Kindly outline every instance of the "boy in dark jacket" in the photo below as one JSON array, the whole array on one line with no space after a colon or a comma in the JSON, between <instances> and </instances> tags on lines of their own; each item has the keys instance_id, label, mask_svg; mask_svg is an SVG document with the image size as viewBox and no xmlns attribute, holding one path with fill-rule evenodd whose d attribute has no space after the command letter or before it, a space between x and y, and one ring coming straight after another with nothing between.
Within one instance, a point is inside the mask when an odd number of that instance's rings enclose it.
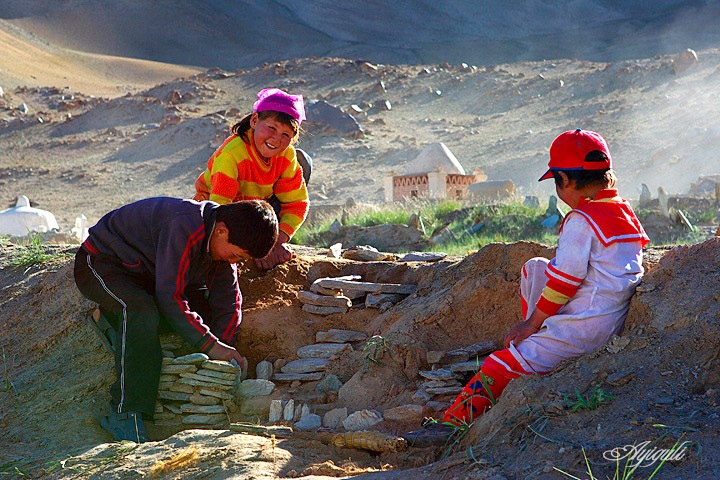
<instances>
[{"instance_id":1,"label":"boy in dark jacket","mask_svg":"<svg viewBox=\"0 0 720 480\"><path fill-rule=\"evenodd\" d=\"M142 418L153 418L163 354L157 332L161 322L167 322L187 343L215 360L236 361L241 367L244 359L234 347L241 318L241 297L235 263L242 259L264 257L276 242L278 231L277 217L267 202L254 200L221 205L208 201L199 202L172 198L150 198L124 206L105 215L89 231L89 236L77 252L74 273L76 283L82 295L99 304L101 316L113 327L116 379L111 388L112 411L100 423L117 440L148 441Z\"/></svg>"}]
</instances>

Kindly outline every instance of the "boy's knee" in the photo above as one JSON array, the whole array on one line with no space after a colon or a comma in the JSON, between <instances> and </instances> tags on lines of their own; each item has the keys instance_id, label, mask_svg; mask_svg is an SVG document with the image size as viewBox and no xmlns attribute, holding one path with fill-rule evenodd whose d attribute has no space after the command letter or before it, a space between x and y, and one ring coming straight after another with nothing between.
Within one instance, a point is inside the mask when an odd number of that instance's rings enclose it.
<instances>
[{"instance_id":1,"label":"boy's knee","mask_svg":"<svg viewBox=\"0 0 720 480\"><path fill-rule=\"evenodd\" d=\"M539 268L543 275L550 261L549 259L542 257L533 257L525 262L522 269L523 276L527 278L533 276Z\"/></svg>"}]
</instances>

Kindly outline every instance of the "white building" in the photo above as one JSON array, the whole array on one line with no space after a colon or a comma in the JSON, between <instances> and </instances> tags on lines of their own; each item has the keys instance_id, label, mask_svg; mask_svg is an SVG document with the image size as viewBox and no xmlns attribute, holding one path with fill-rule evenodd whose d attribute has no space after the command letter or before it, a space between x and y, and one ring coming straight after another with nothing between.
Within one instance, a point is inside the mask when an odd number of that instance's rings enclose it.
<instances>
[{"instance_id":1,"label":"white building","mask_svg":"<svg viewBox=\"0 0 720 480\"><path fill-rule=\"evenodd\" d=\"M487 176L480 170L476 170L472 175L467 175L464 169L452 152L442 142L434 142L425 147L409 165L404 174L384 178L385 202L401 201L412 198L450 199L467 199L467 190L469 185L473 183L486 180Z\"/></svg>"}]
</instances>

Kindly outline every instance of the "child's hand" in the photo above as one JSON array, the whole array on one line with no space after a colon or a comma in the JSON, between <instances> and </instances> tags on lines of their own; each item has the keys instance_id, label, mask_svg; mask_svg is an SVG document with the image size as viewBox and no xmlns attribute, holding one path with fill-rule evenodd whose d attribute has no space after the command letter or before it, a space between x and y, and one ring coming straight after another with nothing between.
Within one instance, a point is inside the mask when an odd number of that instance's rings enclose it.
<instances>
[{"instance_id":1,"label":"child's hand","mask_svg":"<svg viewBox=\"0 0 720 480\"><path fill-rule=\"evenodd\" d=\"M509 332L506 336L504 340L504 344L505 348L509 348L511 340L516 346L520 342L540 330L533 325L533 324L528 321L524 321L514 326Z\"/></svg>"},{"instance_id":2,"label":"child's hand","mask_svg":"<svg viewBox=\"0 0 720 480\"><path fill-rule=\"evenodd\" d=\"M246 360L236 349L219 341L207 352L210 359L217 360L222 360L230 362L231 360L235 360L242 370Z\"/></svg>"},{"instance_id":3,"label":"child's hand","mask_svg":"<svg viewBox=\"0 0 720 480\"><path fill-rule=\"evenodd\" d=\"M275 266L288 261L296 255L289 249L284 244L281 237L278 237L278 240L266 257L259 259L254 259L256 267L262 270L268 270L274 268Z\"/></svg>"},{"instance_id":4,"label":"child's hand","mask_svg":"<svg viewBox=\"0 0 720 480\"><path fill-rule=\"evenodd\" d=\"M505 348L509 348L511 341L516 345L525 339L539 331L545 320L550 316L537 309L535 309L527 320L514 326L506 336L504 340L504 344Z\"/></svg>"}]
</instances>

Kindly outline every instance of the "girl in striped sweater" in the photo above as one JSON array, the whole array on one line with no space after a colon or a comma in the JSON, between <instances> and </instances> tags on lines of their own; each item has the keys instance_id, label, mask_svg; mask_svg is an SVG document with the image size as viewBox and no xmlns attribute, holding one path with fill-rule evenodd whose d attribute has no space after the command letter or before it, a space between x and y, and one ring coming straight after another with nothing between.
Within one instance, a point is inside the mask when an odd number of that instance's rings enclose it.
<instances>
[{"instance_id":1,"label":"girl in striped sweater","mask_svg":"<svg viewBox=\"0 0 720 480\"><path fill-rule=\"evenodd\" d=\"M259 269L267 270L292 258L293 254L286 245L305 219L308 211L308 195L305 176L309 176L309 167L305 173L299 161L298 151L292 146L298 139L301 124L305 117L304 103L302 95L291 95L274 87L260 91L252 111L231 128L232 133L211 156L206 169L195 182L196 192L194 199L198 201L209 200L222 204L243 200L258 199L268 200L275 207L279 220L279 237L274 247L265 258L254 260Z\"/></svg>"},{"instance_id":2,"label":"girl in striped sweater","mask_svg":"<svg viewBox=\"0 0 720 480\"><path fill-rule=\"evenodd\" d=\"M605 344L613 335L621 333L632 296L643 275L642 248L650 241L628 202L619 197L610 154L605 140L597 133L578 129L560 134L551 145L549 169L539 180L554 178L557 196L572 208L562 224L555 259L532 258L523 266L520 284L520 291L524 321L513 327L504 339L504 349L492 353L483 363L481 369L467 384L440 421L427 424L425 429L406 434L407 440L416 444L444 442L451 436L459 425L472 422L496 401L508 383L521 375L549 373L563 361L581 356Z\"/></svg>"}]
</instances>

